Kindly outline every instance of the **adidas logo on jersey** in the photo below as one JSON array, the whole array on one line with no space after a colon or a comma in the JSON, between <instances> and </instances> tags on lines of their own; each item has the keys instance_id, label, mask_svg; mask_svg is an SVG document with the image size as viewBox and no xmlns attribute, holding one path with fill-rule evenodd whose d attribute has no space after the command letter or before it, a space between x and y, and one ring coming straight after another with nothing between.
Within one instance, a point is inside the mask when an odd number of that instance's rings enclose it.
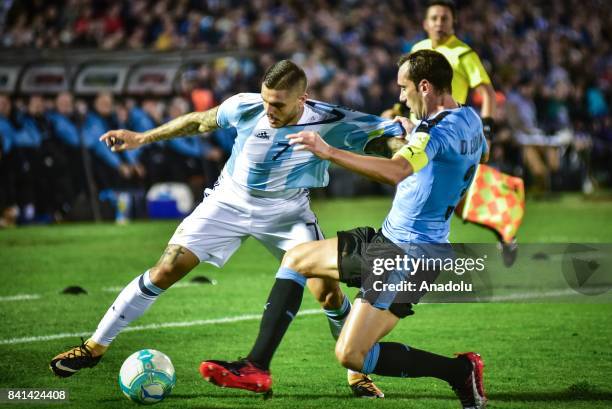
<instances>
[{"instance_id":1,"label":"adidas logo on jersey","mask_svg":"<svg viewBox=\"0 0 612 409\"><path fill-rule=\"evenodd\" d=\"M268 131L262 130L264 131L257 132L255 135L255 137L262 139L264 139L268 140L270 137L270 135L266 132Z\"/></svg>"}]
</instances>

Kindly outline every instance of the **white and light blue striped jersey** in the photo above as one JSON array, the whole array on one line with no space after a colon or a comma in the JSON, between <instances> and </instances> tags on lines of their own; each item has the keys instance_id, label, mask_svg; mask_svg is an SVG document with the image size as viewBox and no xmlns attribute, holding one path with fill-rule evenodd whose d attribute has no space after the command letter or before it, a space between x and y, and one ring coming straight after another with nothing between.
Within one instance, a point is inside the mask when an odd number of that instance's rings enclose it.
<instances>
[{"instance_id":1,"label":"white and light blue striped jersey","mask_svg":"<svg viewBox=\"0 0 612 409\"><path fill-rule=\"evenodd\" d=\"M327 143L337 148L360 152L369 138L382 135L402 136L403 130L399 124L376 116L355 111L348 108L313 100L306 100L303 113L297 124L278 128L272 128L265 113L261 95L257 93L241 93L231 97L218 106L217 121L220 128L236 127L237 137L230 157L223 171L236 183L247 189L271 192L278 192L301 188L310 188L326 186L329 179L328 170L329 162L320 159L308 151L296 151L288 143L286 135L306 130L318 132Z\"/></svg>"}]
</instances>

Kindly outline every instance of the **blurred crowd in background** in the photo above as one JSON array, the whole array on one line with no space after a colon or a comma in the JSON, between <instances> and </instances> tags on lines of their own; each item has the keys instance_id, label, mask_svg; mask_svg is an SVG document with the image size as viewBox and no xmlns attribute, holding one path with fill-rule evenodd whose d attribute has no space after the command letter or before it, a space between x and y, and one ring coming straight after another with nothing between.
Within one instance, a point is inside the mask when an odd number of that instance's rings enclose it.
<instances>
[{"instance_id":1,"label":"blurred crowd in background","mask_svg":"<svg viewBox=\"0 0 612 409\"><path fill-rule=\"evenodd\" d=\"M21 95L0 97L1 170L4 177L0 193L0 206L17 201L21 219L28 221L43 213L56 220L66 216L79 193L88 192L82 159L91 160L92 179L99 190L142 187L166 180L188 181L193 187L211 185L230 152L233 134L224 130L208 136L161 143L131 154L114 155L96 140L105 130L121 127L143 131L188 111L208 109L236 92L257 92L264 69L281 57L294 60L304 68L309 78L309 97L348 106L371 113L380 113L398 101L395 60L426 36L421 27L426 3L418 0L327 0L303 1L137 0L127 2L107 0L42 0L4 1L1 6L1 48L93 48L103 50L192 50L203 53L215 51L242 50L256 51L255 57L221 58L209 64L192 66L183 74L181 95L164 98L100 95L89 100L62 93L55 98ZM528 186L541 189L537 181L546 178L545 190L581 190L586 193L612 184L612 123L610 114L612 71L612 14L605 0L525 1L477 0L457 2L456 35L479 53L497 92L498 109L491 163L506 172L526 178ZM555 141L551 147L544 143L536 149L523 142L525 134L537 134ZM55 197L55 201L45 202L38 197ZM470 102L478 108L477 97Z\"/></svg>"},{"instance_id":2,"label":"blurred crowd in background","mask_svg":"<svg viewBox=\"0 0 612 409\"><path fill-rule=\"evenodd\" d=\"M116 100L110 93L100 93L88 104L82 99L75 100L71 93L65 92L52 99L34 95L25 100L17 99L16 107L7 95L0 95L0 133L2 140L0 199L6 212L18 210L18 215L5 215L7 219L17 216L24 223L91 218L89 214L83 215L83 209L87 209L88 196L95 195L100 201L117 202L116 191L145 192L156 183L181 182L189 185L194 197L201 197L204 188L212 186L230 153L236 135L234 129L220 129L203 137L197 135L153 143L131 151L115 153L99 140L100 136L110 129L128 129L143 132L191 111L190 101L178 95L167 102L153 98Z\"/></svg>"}]
</instances>

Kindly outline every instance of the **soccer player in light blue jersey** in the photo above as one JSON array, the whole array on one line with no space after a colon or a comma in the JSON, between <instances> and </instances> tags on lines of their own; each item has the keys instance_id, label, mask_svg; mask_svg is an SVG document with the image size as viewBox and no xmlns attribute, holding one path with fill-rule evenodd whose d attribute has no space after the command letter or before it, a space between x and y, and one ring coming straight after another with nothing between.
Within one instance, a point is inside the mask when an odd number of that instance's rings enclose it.
<instances>
[{"instance_id":1,"label":"soccer player in light blue jersey","mask_svg":"<svg viewBox=\"0 0 612 409\"><path fill-rule=\"evenodd\" d=\"M307 98L307 80L302 68L285 59L272 66L265 74L260 93L237 94L211 110L187 114L149 131L141 133L124 130L110 131L100 137L114 152L135 149L145 144L176 137L211 131L218 128L237 128L237 136L230 158L214 188L206 190L203 201L178 227L159 261L125 287L101 321L92 337L79 346L56 356L51 362L51 368L59 376L71 376L82 368L95 366L120 331L143 314L163 292L203 261L221 268L247 237L255 237L280 261L287 250L307 241L323 239L315 215L310 209L307 189L328 185L328 162L307 151L293 149L286 135L302 131L318 132L330 145L343 150L361 151L369 138L380 136L404 136L401 125L381 118ZM333 336L337 338L351 305L335 281L327 279L309 280L309 289L321 304L328 319ZM361 395L378 396L383 395L366 375L350 372L349 378L355 385L354 390Z\"/></svg>"},{"instance_id":2,"label":"soccer player in light blue jersey","mask_svg":"<svg viewBox=\"0 0 612 409\"><path fill-rule=\"evenodd\" d=\"M360 292L337 341L336 356L343 366L363 373L399 377L434 377L448 382L459 398L464 409L484 408L486 404L483 383L483 362L479 355L473 352L458 354L457 358L450 358L393 342L380 342L395 326L400 319L413 314L412 305L418 302L424 292L407 293L391 288L378 292L375 286L368 287L377 256L393 260L397 256L419 257L415 250L429 257L448 254L449 217L471 182L478 163L487 159L488 152L481 121L473 109L458 104L451 96L452 68L442 54L431 50L421 50L402 57L399 62L398 83L401 89L400 98L421 121L408 138L407 143L390 158L370 157L340 150L330 145L317 132L304 131L287 136L295 150L311 152L317 156L380 182L396 185L397 189L391 210L381 229L362 227L338 233L336 238L301 244L286 252L269 297L270 304L264 313L259 335L246 361L230 362L212 360L202 362L200 371L215 384L251 390L251 384L271 385L270 372L261 370L261 360L271 355L287 329L289 321L278 318L281 311L297 315L305 281L314 277L340 281L360 288ZM406 274L397 267L380 284L394 284L398 274ZM422 277L422 272L415 268L401 278ZM298 296L298 301L288 299L286 295L290 291ZM277 289L280 281L285 281L282 294Z\"/></svg>"}]
</instances>

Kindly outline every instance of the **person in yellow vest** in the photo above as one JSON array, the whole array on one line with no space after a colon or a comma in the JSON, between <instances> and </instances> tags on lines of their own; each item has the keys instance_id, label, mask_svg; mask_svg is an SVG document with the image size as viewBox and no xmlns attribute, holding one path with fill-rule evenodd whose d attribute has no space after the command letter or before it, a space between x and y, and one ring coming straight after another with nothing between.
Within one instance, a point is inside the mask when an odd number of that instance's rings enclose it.
<instances>
[{"instance_id":1,"label":"person in yellow vest","mask_svg":"<svg viewBox=\"0 0 612 409\"><path fill-rule=\"evenodd\" d=\"M433 0L428 3L423 24L423 28L429 37L417 43L412 47L411 52L427 49L434 50L443 54L450 64L453 70L452 87L452 98L461 104L465 104L471 88L480 94L482 102L480 113L483 124L483 131L489 144L493 136L495 110L496 112L496 94L489 77L479 57L475 51L455 36L454 25L456 18L456 6L452 0ZM514 238L510 241L504 240L496 232L505 263L508 267L513 264L517 254L517 244ZM384 112L381 116L391 118L398 116L405 116L406 113L401 111L402 104L397 104L392 108ZM402 124L409 132L414 126L414 119L412 123L402 120ZM461 217L464 201L457 206L457 214Z\"/></svg>"},{"instance_id":2,"label":"person in yellow vest","mask_svg":"<svg viewBox=\"0 0 612 409\"><path fill-rule=\"evenodd\" d=\"M489 130L485 129L485 133L492 131L492 119L495 114L496 105L495 92L490 79L480 59L474 50L455 36L454 31L454 23L456 16L455 4L449 0L436 0L429 3L423 24L424 29L427 33L428 38L419 42L412 47L412 52L424 49L432 49L444 55L453 69L452 90L452 96L457 102L465 104L470 89L473 89L482 96L482 105L480 114L484 125L490 124Z\"/></svg>"},{"instance_id":3,"label":"person in yellow vest","mask_svg":"<svg viewBox=\"0 0 612 409\"><path fill-rule=\"evenodd\" d=\"M426 49L434 50L443 54L450 64L453 70L452 89L452 98L461 104L466 103L470 89L474 89L481 96L482 104L480 115L483 121L485 135L489 141L493 130L493 119L496 108L496 95L490 79L480 59L474 50L455 36L454 31L454 23L456 16L456 8L454 2L450 0L433 0L428 3L423 27L429 37L417 43L412 47L411 52ZM398 103L392 109L385 111L383 116L392 117L400 114Z\"/></svg>"}]
</instances>

